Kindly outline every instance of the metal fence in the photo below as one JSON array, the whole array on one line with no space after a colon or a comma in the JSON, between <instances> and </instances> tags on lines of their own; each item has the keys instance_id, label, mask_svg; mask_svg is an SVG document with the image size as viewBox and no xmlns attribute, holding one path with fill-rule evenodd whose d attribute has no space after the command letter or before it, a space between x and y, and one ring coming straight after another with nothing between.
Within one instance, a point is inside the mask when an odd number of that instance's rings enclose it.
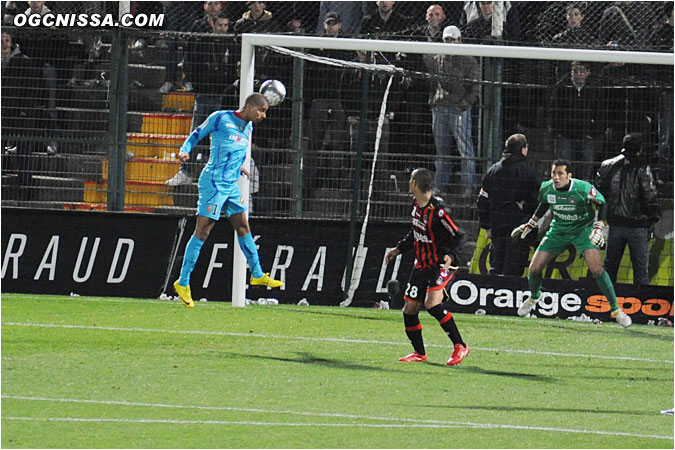
<instances>
[{"instance_id":1,"label":"metal fence","mask_svg":"<svg viewBox=\"0 0 675 450\"><path fill-rule=\"evenodd\" d=\"M128 210L155 212L194 212L199 172L208 157L208 141L197 146L192 163L181 167L175 156L188 133L213 109L235 109L238 102L238 32L323 33L325 15L332 8L339 9L344 36L438 41L444 25L457 24L465 42L590 47L672 51L672 25L669 45L658 34L666 23L666 3L636 2L624 6L609 2L510 2L503 10L501 1L492 6L502 25L488 28L483 9L477 2L440 2L446 20L433 27L433 4L422 2L396 2L389 20L382 21L383 10L373 2L268 2L266 28L247 20L258 2L229 2L222 17L207 18L207 4L221 2L174 2L163 8L159 2L131 2L132 12L164 12L167 19L162 30L114 29L52 29L3 27L3 39L13 40L2 62L2 204L47 208ZM467 189L465 160L455 148L450 156L437 156L429 104L430 81L424 77L396 78L390 93L374 177L371 220L404 220L409 206L408 179L412 167L434 167L440 159L450 164L451 180L440 192L464 220L474 222L476 186L488 166L498 158L504 139L513 132L524 132L530 141L531 159L543 178L559 148L561 135L582 130L590 145L573 156L582 178L590 178L601 160L618 152L625 132L642 131L651 162L661 170L661 195L672 198L672 67L596 64L588 67L592 97L586 102L598 115L569 115L570 65L548 61L505 60L496 74L492 60L479 58L480 80L473 80L479 95L471 110L476 184ZM387 77L345 67L331 67L261 49L257 65L257 79L280 78L290 91L286 102L270 110L269 118L254 131L253 154L255 165L251 215L337 219L347 218L354 198L355 148L358 141L360 115L366 113L364 164L360 172L359 215L363 217L372 161L376 119ZM100 11L117 13L116 2L57 2L48 4L56 13L98 7ZM371 56L414 71L429 72L421 57L400 54ZM575 8L583 13L584 33L577 32L567 18ZM368 102L364 103L362 76L370 76ZM350 61L365 56L342 52L336 57ZM5 24L13 15L4 4ZM189 178L174 179L182 168ZM216 21L230 26L216 30ZM340 107L330 107L337 95ZM581 120L594 124L589 131ZM502 98L493 97L497 86ZM615 19L623 14L629 22Z\"/></svg>"}]
</instances>

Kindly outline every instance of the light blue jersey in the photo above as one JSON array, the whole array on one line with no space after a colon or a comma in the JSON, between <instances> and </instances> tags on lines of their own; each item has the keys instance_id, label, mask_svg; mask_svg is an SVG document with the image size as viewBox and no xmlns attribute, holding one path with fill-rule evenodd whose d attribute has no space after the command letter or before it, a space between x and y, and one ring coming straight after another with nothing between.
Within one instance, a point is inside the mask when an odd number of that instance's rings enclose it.
<instances>
[{"instance_id":1,"label":"light blue jersey","mask_svg":"<svg viewBox=\"0 0 675 450\"><path fill-rule=\"evenodd\" d=\"M202 171L200 178L207 177L209 181L218 185L223 184L236 184L241 174L241 168L245 160L247 148L251 138L254 123L244 121L232 110L214 111L205 121L191 133L179 150L189 154L197 143L211 133L210 157L208 162Z\"/></svg>"},{"instance_id":2,"label":"light blue jersey","mask_svg":"<svg viewBox=\"0 0 675 450\"><path fill-rule=\"evenodd\" d=\"M244 121L232 110L214 111L204 122L192 132L181 147L180 152L190 153L198 142L206 136L211 135L210 157L199 178L199 197L197 214L203 216L218 220L222 209L226 203L226 217L246 211L237 182L241 175L241 169L246 157L246 151L252 135L253 123Z\"/></svg>"}]
</instances>

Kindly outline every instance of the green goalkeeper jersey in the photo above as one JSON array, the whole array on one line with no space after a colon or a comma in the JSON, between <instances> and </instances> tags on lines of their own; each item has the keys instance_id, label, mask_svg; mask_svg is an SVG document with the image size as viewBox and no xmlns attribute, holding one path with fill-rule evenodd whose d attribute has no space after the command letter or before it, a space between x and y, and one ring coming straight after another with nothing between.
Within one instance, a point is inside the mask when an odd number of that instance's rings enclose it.
<instances>
[{"instance_id":1,"label":"green goalkeeper jersey","mask_svg":"<svg viewBox=\"0 0 675 450\"><path fill-rule=\"evenodd\" d=\"M572 178L568 190L564 191L555 190L552 179L541 183L538 199L540 203L548 204L554 218L551 223L550 231L567 235L575 235L593 224L595 217L595 211L593 207L593 202L604 204L605 200L602 194L589 182Z\"/></svg>"}]
</instances>

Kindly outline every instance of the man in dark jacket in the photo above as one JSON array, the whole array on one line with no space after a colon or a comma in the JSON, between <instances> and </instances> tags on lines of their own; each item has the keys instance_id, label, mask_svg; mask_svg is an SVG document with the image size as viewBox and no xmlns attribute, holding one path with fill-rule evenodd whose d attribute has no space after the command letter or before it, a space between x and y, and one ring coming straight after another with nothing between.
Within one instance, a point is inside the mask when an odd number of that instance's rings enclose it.
<instances>
[{"instance_id":1,"label":"man in dark jacket","mask_svg":"<svg viewBox=\"0 0 675 450\"><path fill-rule=\"evenodd\" d=\"M195 93L195 102L191 129L193 130L205 121L211 113L223 107L223 96L237 78L236 64L240 57L238 47L230 36L212 37L214 38L201 38L193 43L190 48L191 52L187 61L186 68L192 80ZM170 186L175 186L191 184L194 166L198 159L199 151L191 152L190 160L182 163L179 172L164 183ZM229 18L220 10L210 21L211 30L214 35L221 35L229 32ZM225 105L225 107L232 107L235 105Z\"/></svg>"},{"instance_id":2,"label":"man in dark jacket","mask_svg":"<svg viewBox=\"0 0 675 450\"><path fill-rule=\"evenodd\" d=\"M393 35L409 33L411 21L409 17L405 16L394 8L396 2L390 1L377 1L377 10L372 14L364 16L361 28L361 33L374 35L378 39Z\"/></svg>"},{"instance_id":3,"label":"man in dark jacket","mask_svg":"<svg viewBox=\"0 0 675 450\"><path fill-rule=\"evenodd\" d=\"M437 156L435 178L434 184L439 194L447 194L455 190L451 187L452 175L452 162L449 158L454 144L461 157L461 182L464 199L475 196L475 151L471 135L472 127L471 107L478 101L481 74L479 64L473 56L463 55L423 55L427 70L436 77L430 85L429 105L432 112L432 130L434 137ZM443 41L451 45L460 45L462 41L461 31L456 26L449 26L443 30Z\"/></svg>"},{"instance_id":4,"label":"man in dark jacket","mask_svg":"<svg viewBox=\"0 0 675 450\"><path fill-rule=\"evenodd\" d=\"M521 239L512 240L510 237L512 228L528 220L537 206L537 195L540 180L535 170L526 160L528 145L526 137L522 134L514 134L507 138L501 160L491 166L483 179L478 199L478 213L481 228L487 229L486 235L492 242L490 257L490 274L516 276L522 276L529 255L530 241Z\"/></svg>"},{"instance_id":5,"label":"man in dark jacket","mask_svg":"<svg viewBox=\"0 0 675 450\"><path fill-rule=\"evenodd\" d=\"M266 9L266 2L247 2L247 6L249 7L249 11L245 12L239 20L238 19L234 26L234 31L239 34L248 33L275 33L280 31L280 27L274 18L272 13Z\"/></svg>"},{"instance_id":6,"label":"man in dark jacket","mask_svg":"<svg viewBox=\"0 0 675 450\"><path fill-rule=\"evenodd\" d=\"M345 155L334 155L329 158L321 157L318 152L326 150L340 152L348 150L349 138L341 86L344 69L321 63L307 62L305 73L306 77L305 86L309 96L309 107L310 135L312 150L312 155L305 158L307 178L305 184L308 189L314 189L320 185L333 184L342 178L347 162L343 160ZM338 13L331 11L325 14L323 36L335 38L342 37L341 29L342 25L341 17ZM310 53L323 57L345 60L350 59L352 55L350 51L335 49L314 49Z\"/></svg>"},{"instance_id":7,"label":"man in dark jacket","mask_svg":"<svg viewBox=\"0 0 675 450\"><path fill-rule=\"evenodd\" d=\"M619 266L626 244L628 245L633 268L633 280L636 285L649 285L648 267L649 239L649 226L661 218L661 209L656 197L657 193L651 169L640 157L642 146L642 137L640 133L632 133L624 136L622 154L603 162L596 176L595 184L606 199L608 204L607 219L609 225L609 233L605 258L605 268L613 283L616 279Z\"/></svg>"},{"instance_id":8,"label":"man in dark jacket","mask_svg":"<svg viewBox=\"0 0 675 450\"><path fill-rule=\"evenodd\" d=\"M554 158L559 159L566 159L577 163L577 178L589 181L593 178L594 170L592 166L595 161L595 156L606 127L606 121L603 115L603 91L592 82L590 64L582 61L575 61L570 64L570 75L562 78L554 87L548 105L548 125L554 136Z\"/></svg>"},{"instance_id":9,"label":"man in dark jacket","mask_svg":"<svg viewBox=\"0 0 675 450\"><path fill-rule=\"evenodd\" d=\"M39 111L44 111L46 102L41 73L30 58L23 54L18 44L13 43L13 36L7 32L2 32L1 94L2 102L1 120L2 126L2 147L16 151L18 162L18 183L20 190L20 199L30 200L30 190L26 189L33 185L32 169L33 163L31 154L37 143L20 139L29 136L39 136L44 124Z\"/></svg>"}]
</instances>

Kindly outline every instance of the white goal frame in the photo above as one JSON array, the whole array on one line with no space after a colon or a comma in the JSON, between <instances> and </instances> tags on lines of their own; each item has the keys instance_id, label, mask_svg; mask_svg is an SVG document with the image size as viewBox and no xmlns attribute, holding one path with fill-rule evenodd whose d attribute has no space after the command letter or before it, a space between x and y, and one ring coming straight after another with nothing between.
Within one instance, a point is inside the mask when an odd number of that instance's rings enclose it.
<instances>
[{"instance_id":1,"label":"white goal frame","mask_svg":"<svg viewBox=\"0 0 675 450\"><path fill-rule=\"evenodd\" d=\"M477 57L515 58L523 59L576 61L589 61L593 62L665 65L674 65L675 57L670 53L622 51L511 46L478 45L472 44L449 45L445 43L337 38L324 37L258 34L242 34L240 107L244 105L245 99L253 92L255 65L255 47L260 46L275 46L292 48L360 50L371 51L416 53L425 54L467 55ZM247 262L238 244L235 231L235 248L233 258L232 305L238 307L245 307L246 275ZM248 204L250 180L243 177L238 182L242 195L243 201ZM245 162L245 168L250 164L250 143Z\"/></svg>"}]
</instances>

